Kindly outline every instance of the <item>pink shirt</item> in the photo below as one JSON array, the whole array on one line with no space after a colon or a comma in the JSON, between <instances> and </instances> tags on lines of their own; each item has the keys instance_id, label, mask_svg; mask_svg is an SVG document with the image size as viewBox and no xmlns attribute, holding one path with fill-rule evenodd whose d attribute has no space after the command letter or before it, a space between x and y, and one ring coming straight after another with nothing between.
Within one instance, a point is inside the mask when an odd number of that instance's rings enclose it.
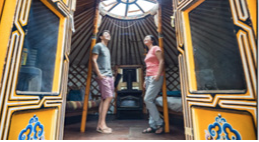
<instances>
[{"instance_id":1,"label":"pink shirt","mask_svg":"<svg viewBox=\"0 0 259 142\"><path fill-rule=\"evenodd\" d=\"M148 52L146 56L144 62L145 60L146 66L146 76L154 76L158 74L159 70L159 61L155 54L155 52L160 51L161 51L160 47L158 46L153 46Z\"/></svg>"}]
</instances>

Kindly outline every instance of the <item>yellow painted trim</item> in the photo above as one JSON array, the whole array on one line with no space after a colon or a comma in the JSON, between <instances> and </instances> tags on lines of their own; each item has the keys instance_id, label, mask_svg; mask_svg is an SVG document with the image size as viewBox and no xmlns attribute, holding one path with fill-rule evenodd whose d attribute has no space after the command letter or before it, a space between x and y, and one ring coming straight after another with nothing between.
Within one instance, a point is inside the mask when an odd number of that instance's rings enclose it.
<instances>
[{"instance_id":1,"label":"yellow painted trim","mask_svg":"<svg viewBox=\"0 0 259 142\"><path fill-rule=\"evenodd\" d=\"M54 75L53 82L53 86L52 91L55 92L59 92L60 86L59 87L61 79L60 77L62 76L60 76L61 72L60 67L61 69L61 64L63 61L62 52L64 47L63 46L63 41L65 40L63 35L64 35L64 28L65 18L60 18L59 32L58 36L58 40L56 56L55 70Z\"/></svg>"},{"instance_id":2,"label":"yellow painted trim","mask_svg":"<svg viewBox=\"0 0 259 142\"><path fill-rule=\"evenodd\" d=\"M31 7L31 2L33 1L30 0L25 2L27 3L25 4L21 7L21 11L19 17L18 15L19 19L18 19L22 27L23 26L24 26L28 24L29 18L28 19ZM27 22L23 23L23 21L24 20ZM25 8L28 7L30 8Z\"/></svg>"},{"instance_id":3,"label":"yellow painted trim","mask_svg":"<svg viewBox=\"0 0 259 142\"><path fill-rule=\"evenodd\" d=\"M64 37L64 31L65 25L64 27L65 21L65 17L54 7L46 0L41 0L42 3L46 6L54 13L60 18L59 30L58 37L57 48L56 55L55 68L53 78L52 92L59 92L60 90L60 85L61 75L60 77L61 72L60 70L63 57L60 56L64 55L62 53Z\"/></svg>"},{"instance_id":4,"label":"yellow painted trim","mask_svg":"<svg viewBox=\"0 0 259 142\"><path fill-rule=\"evenodd\" d=\"M2 12L2 10L4 3L5 0L1 0L3 1L0 1L0 16ZM1 18L0 20L1 22Z\"/></svg>"},{"instance_id":5,"label":"yellow painted trim","mask_svg":"<svg viewBox=\"0 0 259 142\"><path fill-rule=\"evenodd\" d=\"M244 110L250 112L253 117L254 122L257 127L256 110L256 105L257 105L256 101L247 101L247 99L254 100L255 100L255 96L251 95L252 94L251 89L247 89L249 90L244 94L216 94L218 95L214 96L214 99L208 99L208 100L200 98L192 98L204 95L206 94L193 95L188 93L186 99L187 99L189 108L190 108L194 105L195 106L202 106L215 108L217 104L218 105L222 108L226 108L238 110ZM238 101L236 100L230 100L233 99L238 99Z\"/></svg>"},{"instance_id":6,"label":"yellow painted trim","mask_svg":"<svg viewBox=\"0 0 259 142\"><path fill-rule=\"evenodd\" d=\"M188 72L189 84L190 91L194 91L197 90L197 84L195 72L195 66L193 52L192 40L191 33L189 18L189 12L196 8L198 6L203 2L206 0L201 0L199 1L198 1L194 4L184 11L183 12L182 14L184 22L185 32L184 30L185 38L184 44L185 44L187 49L186 52L187 55L186 56Z\"/></svg>"},{"instance_id":7,"label":"yellow painted trim","mask_svg":"<svg viewBox=\"0 0 259 142\"><path fill-rule=\"evenodd\" d=\"M202 108L194 106L191 108L193 123L194 140L205 140L205 130L207 130L208 124L210 124L214 123L214 118L215 118L217 114L220 114L224 117L222 118L226 118L227 122L231 124L234 128L234 129L238 130L241 135L242 140L252 139L252 140L256 138L256 133L252 123L250 122L254 120L251 119L252 116L249 113L245 112L229 110L214 108ZM249 125L240 125L240 121L245 122ZM234 119L230 119L230 118L234 118L238 116L239 120ZM213 115L211 114L215 114L213 119ZM247 130L248 128L248 132Z\"/></svg>"},{"instance_id":8,"label":"yellow painted trim","mask_svg":"<svg viewBox=\"0 0 259 142\"><path fill-rule=\"evenodd\" d=\"M10 36L12 27L13 27L13 23L14 17L15 9L17 2L16 0L7 0L5 1L4 10L2 14L2 17L0 25L0 43L0 80L2 80L3 69L4 69L6 55L8 47L9 41Z\"/></svg>"},{"instance_id":9,"label":"yellow painted trim","mask_svg":"<svg viewBox=\"0 0 259 142\"><path fill-rule=\"evenodd\" d=\"M206 0L202 0L197 2L187 9L188 10L183 11L182 15L184 19L184 20L183 24L185 28L185 33L184 31L186 49L188 49L184 52L186 52L186 56L188 75L188 79L189 79L188 83L191 92L194 93L198 92L201 93L213 93L218 92L216 93L221 93L223 90L219 91L211 91L213 90L207 91L198 91L197 89L197 85L195 73L195 66L193 52L192 42L191 38L191 33L189 19L189 12L191 11L205 1ZM252 28L249 27L249 26L244 23L237 21L239 23L235 23L233 24L237 24L241 27L245 27L246 32L247 31ZM232 90L232 92L235 91L235 93L239 92L241 91L236 90ZM236 16L232 13L233 18ZM251 51L253 51L253 55L255 54L254 50ZM257 61L254 57L254 61L257 62ZM253 5L255 9L257 7L254 5ZM225 92L228 92L228 90L224 90ZM250 41L250 45L254 45L251 43ZM251 1L247 0L248 1L251 3ZM255 4L256 4L255 0L254 3ZM253 57L252 56L248 56L251 57ZM251 9L253 8L248 8ZM256 63L255 66L256 68ZM251 12L250 13L251 15ZM241 92L242 94L242 91Z\"/></svg>"},{"instance_id":10,"label":"yellow painted trim","mask_svg":"<svg viewBox=\"0 0 259 142\"><path fill-rule=\"evenodd\" d=\"M247 5L249 10L250 16L252 23L253 28L255 33L255 36L257 36L257 4L256 0L247 0Z\"/></svg>"},{"instance_id":11,"label":"yellow painted trim","mask_svg":"<svg viewBox=\"0 0 259 142\"><path fill-rule=\"evenodd\" d=\"M42 3L46 5L49 9L59 17L64 17L53 5L48 2L48 0L41 0Z\"/></svg>"},{"instance_id":12,"label":"yellow painted trim","mask_svg":"<svg viewBox=\"0 0 259 142\"><path fill-rule=\"evenodd\" d=\"M71 0L62 0L67 6L68 2L69 1Z\"/></svg>"},{"instance_id":13,"label":"yellow painted trim","mask_svg":"<svg viewBox=\"0 0 259 142\"><path fill-rule=\"evenodd\" d=\"M55 135L56 137L56 132L58 128L56 126L58 119L58 110L60 110L60 106L56 107L48 107L48 109L33 109L31 110L25 109L20 112L16 110L11 110L10 112L10 116L12 116L9 121L10 124L9 125L10 127L7 133L8 133L7 141L8 140L17 140L17 137L19 133L19 131L14 131L17 129L21 130L25 128L28 123L29 118L36 114L39 119L39 121L44 127L44 138L47 140L56 140ZM49 118L44 117L44 116L46 113L50 115ZM21 122L17 121L19 120L24 120ZM19 117L16 116L18 115Z\"/></svg>"}]
</instances>

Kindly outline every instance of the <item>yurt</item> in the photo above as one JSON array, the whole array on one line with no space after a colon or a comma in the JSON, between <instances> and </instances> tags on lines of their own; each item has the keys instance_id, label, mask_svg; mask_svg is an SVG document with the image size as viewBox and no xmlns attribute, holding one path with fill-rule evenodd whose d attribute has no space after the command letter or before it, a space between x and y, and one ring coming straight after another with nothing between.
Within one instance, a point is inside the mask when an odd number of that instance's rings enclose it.
<instances>
[{"instance_id":1,"label":"yurt","mask_svg":"<svg viewBox=\"0 0 259 142\"><path fill-rule=\"evenodd\" d=\"M7 140L254 140L258 139L257 59L258 33L257 28L258 4L257 0L0 0L0 132L0 140Z\"/></svg>"}]
</instances>

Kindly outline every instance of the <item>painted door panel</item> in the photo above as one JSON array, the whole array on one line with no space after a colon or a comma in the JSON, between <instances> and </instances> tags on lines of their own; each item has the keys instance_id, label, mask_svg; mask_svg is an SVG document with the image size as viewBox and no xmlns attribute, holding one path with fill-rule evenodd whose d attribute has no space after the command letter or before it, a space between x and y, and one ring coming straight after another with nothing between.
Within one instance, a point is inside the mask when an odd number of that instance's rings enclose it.
<instances>
[{"instance_id":1,"label":"painted door panel","mask_svg":"<svg viewBox=\"0 0 259 142\"><path fill-rule=\"evenodd\" d=\"M182 96L182 100L184 111L184 119L186 139L257 139L257 96L256 92L257 80L257 63L256 26L253 25L256 24L255 12L256 10L256 1L246 0L174 0L173 5L175 13L175 26L177 34L177 45L180 53L178 57L179 61Z\"/></svg>"},{"instance_id":2,"label":"painted door panel","mask_svg":"<svg viewBox=\"0 0 259 142\"><path fill-rule=\"evenodd\" d=\"M75 9L75 0L9 0L4 0L1 6L0 38L1 42L0 48L1 52L0 63L1 94L0 99L0 139L23 140L63 139L63 131L65 108L66 92L68 68L69 64L68 55L69 55L70 43L73 25L71 24L73 19L73 13Z\"/></svg>"}]
</instances>

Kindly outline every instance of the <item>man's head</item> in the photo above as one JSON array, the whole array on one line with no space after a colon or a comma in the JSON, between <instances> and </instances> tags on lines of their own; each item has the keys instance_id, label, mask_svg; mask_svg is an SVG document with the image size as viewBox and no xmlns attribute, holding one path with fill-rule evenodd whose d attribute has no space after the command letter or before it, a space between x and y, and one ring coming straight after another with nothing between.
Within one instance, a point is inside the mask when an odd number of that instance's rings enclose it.
<instances>
[{"instance_id":1,"label":"man's head","mask_svg":"<svg viewBox=\"0 0 259 142\"><path fill-rule=\"evenodd\" d=\"M101 32L99 36L99 37L101 40L105 40L109 41L111 39L110 32L107 30L105 30Z\"/></svg>"}]
</instances>

